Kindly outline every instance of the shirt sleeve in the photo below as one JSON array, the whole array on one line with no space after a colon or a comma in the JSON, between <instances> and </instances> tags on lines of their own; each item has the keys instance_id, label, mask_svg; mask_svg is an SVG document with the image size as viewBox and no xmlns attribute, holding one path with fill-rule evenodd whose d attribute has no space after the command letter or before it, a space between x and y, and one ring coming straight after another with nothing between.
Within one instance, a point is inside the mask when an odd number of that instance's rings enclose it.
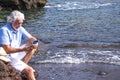
<instances>
[{"instance_id":1,"label":"shirt sleeve","mask_svg":"<svg viewBox=\"0 0 120 80\"><path fill-rule=\"evenodd\" d=\"M10 44L10 39L8 33L9 32L5 29L0 29L0 45L4 44L8 44L6 45Z\"/></svg>"},{"instance_id":2,"label":"shirt sleeve","mask_svg":"<svg viewBox=\"0 0 120 80\"><path fill-rule=\"evenodd\" d=\"M22 39L28 39L26 38L31 37L31 34L28 32L27 32L25 28L21 27L22 33Z\"/></svg>"}]
</instances>

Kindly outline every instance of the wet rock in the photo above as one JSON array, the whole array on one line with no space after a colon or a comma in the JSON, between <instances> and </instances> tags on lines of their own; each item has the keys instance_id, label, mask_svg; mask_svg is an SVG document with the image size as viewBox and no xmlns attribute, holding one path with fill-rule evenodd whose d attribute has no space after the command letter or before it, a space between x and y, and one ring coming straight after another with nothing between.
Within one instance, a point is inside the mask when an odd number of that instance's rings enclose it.
<instances>
[{"instance_id":1,"label":"wet rock","mask_svg":"<svg viewBox=\"0 0 120 80\"><path fill-rule=\"evenodd\" d=\"M23 10L35 8L42 7L44 7L47 2L47 0L0 0L0 4L1 8L0 9L14 10L15 9Z\"/></svg>"},{"instance_id":2,"label":"wet rock","mask_svg":"<svg viewBox=\"0 0 120 80\"><path fill-rule=\"evenodd\" d=\"M79 44L75 43L63 43L63 44L56 46L59 48L79 48L81 46Z\"/></svg>"},{"instance_id":3,"label":"wet rock","mask_svg":"<svg viewBox=\"0 0 120 80\"><path fill-rule=\"evenodd\" d=\"M100 71L96 74L102 76L107 74L107 73L103 71Z\"/></svg>"}]
</instances>

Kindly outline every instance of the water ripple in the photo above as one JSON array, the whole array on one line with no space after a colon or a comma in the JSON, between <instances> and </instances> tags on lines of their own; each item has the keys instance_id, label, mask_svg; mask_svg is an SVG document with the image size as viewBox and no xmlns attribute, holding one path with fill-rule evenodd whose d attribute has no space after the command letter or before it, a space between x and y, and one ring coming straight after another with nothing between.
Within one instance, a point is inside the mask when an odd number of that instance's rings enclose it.
<instances>
[{"instance_id":1,"label":"water ripple","mask_svg":"<svg viewBox=\"0 0 120 80\"><path fill-rule=\"evenodd\" d=\"M111 3L102 3L104 4L100 3L96 3L86 2L66 2L64 3L55 5L51 5L49 4L44 7L47 8L53 8L53 7L58 9L59 10L69 10L82 9L87 9L94 8L98 8L106 6L110 6L113 4Z\"/></svg>"}]
</instances>

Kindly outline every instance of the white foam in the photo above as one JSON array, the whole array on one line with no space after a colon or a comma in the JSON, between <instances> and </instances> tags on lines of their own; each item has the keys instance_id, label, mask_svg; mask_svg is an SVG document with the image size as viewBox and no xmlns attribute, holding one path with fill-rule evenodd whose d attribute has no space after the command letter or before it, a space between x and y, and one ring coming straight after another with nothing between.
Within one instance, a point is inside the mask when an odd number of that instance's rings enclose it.
<instances>
[{"instance_id":1,"label":"white foam","mask_svg":"<svg viewBox=\"0 0 120 80\"><path fill-rule=\"evenodd\" d=\"M119 52L120 51L114 51L104 50L106 51L102 50L85 50L87 49L83 50L77 50L79 51L75 50L71 50L69 49L67 50L63 50L59 51L52 56L48 55L49 58L44 60L37 61L36 63L68 63L72 64L70 63L78 64L88 62L99 62L111 64L115 64L120 65L120 56L119 54L115 54ZM53 52L49 53L49 54L53 54L51 53Z\"/></svg>"},{"instance_id":2,"label":"white foam","mask_svg":"<svg viewBox=\"0 0 120 80\"><path fill-rule=\"evenodd\" d=\"M69 10L80 9L84 9L97 8L104 6L110 6L113 4L111 3L99 3L85 2L64 2L66 3L54 4L54 6L50 5L46 5L45 8L49 8L54 7L55 9L55 7L59 10Z\"/></svg>"}]
</instances>

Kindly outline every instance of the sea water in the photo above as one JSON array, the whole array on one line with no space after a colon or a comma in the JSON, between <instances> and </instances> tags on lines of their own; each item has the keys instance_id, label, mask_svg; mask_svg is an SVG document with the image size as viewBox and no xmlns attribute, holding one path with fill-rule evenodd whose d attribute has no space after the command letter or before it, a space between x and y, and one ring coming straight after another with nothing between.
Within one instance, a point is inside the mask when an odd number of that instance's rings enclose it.
<instances>
[{"instance_id":1,"label":"sea water","mask_svg":"<svg viewBox=\"0 0 120 80\"><path fill-rule=\"evenodd\" d=\"M40 40L37 54L34 55L30 61L29 65L30 65L37 71L39 75L37 79L38 80L92 80L118 80L120 77L119 78L120 70L120 36L119 34L120 30L120 0L48 0L48 2L44 8L25 11L23 11L25 15L25 22L23 25L32 35L36 37ZM6 22L1 20L0 21L0 25L4 25L1 22Z\"/></svg>"},{"instance_id":2,"label":"sea water","mask_svg":"<svg viewBox=\"0 0 120 80\"><path fill-rule=\"evenodd\" d=\"M118 0L48 0L48 2L44 8L31 13L35 15L31 18L26 19L27 23L28 24L24 24L25 28L33 35L35 36L43 42L44 43L39 45L44 47L43 52L42 54L41 49L38 53L39 55L32 59L37 63L76 63L76 64L88 62L99 62L111 64L115 64L120 65L120 1Z\"/></svg>"}]
</instances>

